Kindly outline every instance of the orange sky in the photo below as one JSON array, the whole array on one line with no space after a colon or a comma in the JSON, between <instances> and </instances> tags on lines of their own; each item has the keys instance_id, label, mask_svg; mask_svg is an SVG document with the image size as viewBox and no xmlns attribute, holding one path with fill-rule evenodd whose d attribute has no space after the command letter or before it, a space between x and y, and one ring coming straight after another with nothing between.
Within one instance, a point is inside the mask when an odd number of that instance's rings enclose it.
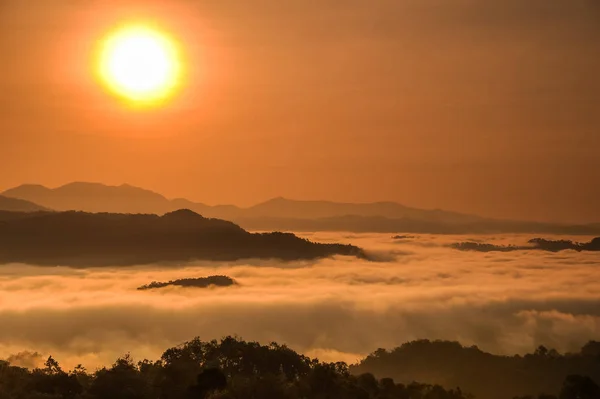
<instances>
[{"instance_id":1,"label":"orange sky","mask_svg":"<svg viewBox=\"0 0 600 399\"><path fill-rule=\"evenodd\" d=\"M94 181L112 184L128 183L155 190L171 197L185 197L202 202L247 205L278 195L299 199L325 199L351 201L392 200L419 207L437 207L499 217L582 222L600 220L600 4L594 0L456 0L306 1L302 0L210 1L98 1L1 0L0 11L0 190L26 182L55 186L74 181ZM96 41L118 23L131 20L155 22L179 39L186 54L188 75L184 89L167 107L150 111L130 111L93 80L91 58Z\"/></svg>"}]
</instances>

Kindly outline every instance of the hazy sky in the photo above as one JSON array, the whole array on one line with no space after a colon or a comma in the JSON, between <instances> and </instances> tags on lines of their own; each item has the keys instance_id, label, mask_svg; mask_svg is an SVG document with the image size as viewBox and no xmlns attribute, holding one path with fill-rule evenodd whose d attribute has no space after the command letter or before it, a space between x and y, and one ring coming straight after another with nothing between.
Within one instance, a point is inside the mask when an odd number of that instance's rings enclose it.
<instances>
[{"instance_id":1,"label":"hazy sky","mask_svg":"<svg viewBox=\"0 0 600 399\"><path fill-rule=\"evenodd\" d=\"M392 200L419 207L437 207L500 217L573 221L600 221L600 17L600 3L596 0L327 0L183 1L1 0L0 11L0 189L27 182L56 186L72 181L95 181L113 184L128 183L156 190L170 197L185 197L202 202L247 205L278 195L294 198L357 201ZM151 111L129 111L98 84L91 74L94 45L119 22L128 21L154 21L180 41L186 57L186 86L167 107Z\"/></svg>"}]
</instances>

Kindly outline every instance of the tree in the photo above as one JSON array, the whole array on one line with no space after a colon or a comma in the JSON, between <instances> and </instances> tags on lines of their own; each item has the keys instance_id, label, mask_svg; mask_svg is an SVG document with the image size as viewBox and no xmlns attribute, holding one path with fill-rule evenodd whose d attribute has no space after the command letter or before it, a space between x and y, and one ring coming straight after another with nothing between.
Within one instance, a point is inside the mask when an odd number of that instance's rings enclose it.
<instances>
[{"instance_id":1,"label":"tree","mask_svg":"<svg viewBox=\"0 0 600 399\"><path fill-rule=\"evenodd\" d=\"M110 369L105 368L98 371L90 388L90 393L98 399L144 399L148 397L151 390L149 384L143 377L128 354L116 361Z\"/></svg>"},{"instance_id":2,"label":"tree","mask_svg":"<svg viewBox=\"0 0 600 399\"><path fill-rule=\"evenodd\" d=\"M227 386L227 379L224 373L220 370L216 368L210 368L202 371L197 377L197 383L190 388L190 397L194 399L205 399L208 395L210 393L217 390L224 390Z\"/></svg>"},{"instance_id":3,"label":"tree","mask_svg":"<svg viewBox=\"0 0 600 399\"><path fill-rule=\"evenodd\" d=\"M565 380L558 399L596 399L600 398L600 387L590 378L586 376L576 375L569 375Z\"/></svg>"}]
</instances>

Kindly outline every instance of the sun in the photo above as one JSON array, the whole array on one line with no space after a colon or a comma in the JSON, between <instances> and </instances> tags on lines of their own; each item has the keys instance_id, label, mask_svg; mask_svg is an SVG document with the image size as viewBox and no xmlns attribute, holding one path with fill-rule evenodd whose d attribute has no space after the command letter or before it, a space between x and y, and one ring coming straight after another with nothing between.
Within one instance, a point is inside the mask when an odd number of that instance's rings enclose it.
<instances>
[{"instance_id":1,"label":"sun","mask_svg":"<svg viewBox=\"0 0 600 399\"><path fill-rule=\"evenodd\" d=\"M143 25L133 25L120 28L107 36L101 43L97 65L97 75L110 91L134 105L152 105L161 104L174 94L181 82L182 75L181 56L176 42L166 34L157 29Z\"/></svg>"}]
</instances>

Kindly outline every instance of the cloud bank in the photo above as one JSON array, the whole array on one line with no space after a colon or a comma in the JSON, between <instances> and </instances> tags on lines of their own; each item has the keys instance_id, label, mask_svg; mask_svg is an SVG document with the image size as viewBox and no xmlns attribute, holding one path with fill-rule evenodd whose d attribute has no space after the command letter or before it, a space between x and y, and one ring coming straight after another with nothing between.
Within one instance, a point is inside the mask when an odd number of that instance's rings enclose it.
<instances>
[{"instance_id":1,"label":"cloud bank","mask_svg":"<svg viewBox=\"0 0 600 399\"><path fill-rule=\"evenodd\" d=\"M474 240L503 244L522 242L532 237L515 235L491 236L417 236L413 239L394 240L388 235L353 235L318 233L304 236L324 242L349 242L367 249L383 261L373 262L343 257L312 262L285 263L257 261L226 263L198 262L190 265L89 269L37 267L19 264L0 266L0 359L24 359L23 364L35 365L51 354L67 368L81 363L90 368L112 363L116 357L129 352L136 358L158 358L163 350L196 336L206 340L236 334L250 340L285 343L297 350L324 360L341 360L352 362L380 347L391 348L409 340L421 338L457 340L466 345L474 344L487 351L510 354L527 352L542 344L564 351L576 351L589 339L597 339L600 334L600 257L595 253L562 252L558 254L523 251L504 253L459 252L447 247L452 242ZM150 282L207 276L215 274L231 276L239 286L204 289L168 287L161 290L137 291L137 287Z\"/></svg>"}]
</instances>

